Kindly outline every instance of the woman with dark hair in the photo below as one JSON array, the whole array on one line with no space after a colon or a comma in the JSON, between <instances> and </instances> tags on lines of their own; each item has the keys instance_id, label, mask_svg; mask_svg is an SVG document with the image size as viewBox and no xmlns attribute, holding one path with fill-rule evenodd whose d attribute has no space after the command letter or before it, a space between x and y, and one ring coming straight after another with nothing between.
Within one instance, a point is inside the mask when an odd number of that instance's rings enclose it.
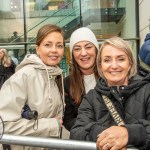
<instances>
[{"instance_id":1,"label":"woman with dark hair","mask_svg":"<svg viewBox=\"0 0 150 150\"><path fill-rule=\"evenodd\" d=\"M62 72L64 71L58 66L63 56L64 52L64 36L63 32L59 26L48 24L43 26L38 30L36 44L36 54L28 54L20 64L16 67L16 73L7 80L2 87L0 92L0 96L2 99L0 107L0 114L4 122L5 130L5 134L32 136L50 137L54 137L59 138L61 133L64 102L63 77ZM32 110L38 111L38 116L35 123L35 119L26 119L21 116L25 104ZM34 149L38 150L43 148L35 148L26 146L22 146L10 145L13 150L17 149L21 150L26 149Z\"/></svg>"},{"instance_id":2,"label":"woman with dark hair","mask_svg":"<svg viewBox=\"0 0 150 150\"><path fill-rule=\"evenodd\" d=\"M15 73L16 64L15 66L15 64L8 55L8 53L6 49L0 49L0 90L3 84L11 75Z\"/></svg>"},{"instance_id":3,"label":"woman with dark hair","mask_svg":"<svg viewBox=\"0 0 150 150\"><path fill-rule=\"evenodd\" d=\"M85 27L81 27L73 32L70 38L70 51L72 59L72 63L71 68L70 75L64 79L65 97L65 104L66 102L64 118L63 122L66 129L70 131L71 127L74 125L78 112L78 108L81 102L83 97L89 90L94 88L96 84L96 81L98 77L98 72L96 66L96 57L99 46L96 38L94 34L90 29Z\"/></svg>"}]
</instances>

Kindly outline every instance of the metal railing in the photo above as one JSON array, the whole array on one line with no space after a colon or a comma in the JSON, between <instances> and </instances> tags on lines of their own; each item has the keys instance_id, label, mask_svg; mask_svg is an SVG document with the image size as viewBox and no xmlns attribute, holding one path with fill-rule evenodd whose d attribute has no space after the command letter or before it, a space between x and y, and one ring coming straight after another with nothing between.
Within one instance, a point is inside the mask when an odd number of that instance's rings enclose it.
<instances>
[{"instance_id":1,"label":"metal railing","mask_svg":"<svg viewBox=\"0 0 150 150\"><path fill-rule=\"evenodd\" d=\"M1 140L0 139L0 143L5 144L21 145L28 146L39 147L52 148L68 150L98 150L96 146L96 143L87 141L80 141L63 139L49 138L34 137L28 136L20 136L4 134ZM127 150L137 150L139 149L133 148L127 148Z\"/></svg>"}]
</instances>

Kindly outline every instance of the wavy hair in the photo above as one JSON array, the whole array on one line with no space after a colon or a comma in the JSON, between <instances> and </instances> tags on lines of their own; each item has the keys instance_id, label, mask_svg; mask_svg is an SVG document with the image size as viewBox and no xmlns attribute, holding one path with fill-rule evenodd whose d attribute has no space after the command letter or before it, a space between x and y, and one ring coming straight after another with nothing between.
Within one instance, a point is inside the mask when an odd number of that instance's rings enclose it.
<instances>
[{"instance_id":1,"label":"wavy hair","mask_svg":"<svg viewBox=\"0 0 150 150\"><path fill-rule=\"evenodd\" d=\"M79 105L81 102L82 95L84 94L85 90L83 78L83 73L82 73L78 64L75 59L73 53L72 56L72 61L70 75L70 93L72 98L77 105ZM97 80L99 76L98 73L96 64L96 60L95 58L94 73L95 77ZM97 55L97 51L98 51L95 46L96 55Z\"/></svg>"},{"instance_id":2,"label":"wavy hair","mask_svg":"<svg viewBox=\"0 0 150 150\"><path fill-rule=\"evenodd\" d=\"M9 67L10 66L12 62L10 58L6 49L0 49L0 52L1 50L4 54L5 55L1 58L1 62L4 67Z\"/></svg>"}]
</instances>

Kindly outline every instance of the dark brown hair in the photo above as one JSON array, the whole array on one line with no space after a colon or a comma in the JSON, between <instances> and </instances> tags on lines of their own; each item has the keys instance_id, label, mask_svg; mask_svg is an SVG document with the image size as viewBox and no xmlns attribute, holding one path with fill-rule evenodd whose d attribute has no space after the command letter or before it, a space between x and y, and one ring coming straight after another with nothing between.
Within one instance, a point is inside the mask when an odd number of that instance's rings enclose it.
<instances>
[{"instance_id":1,"label":"dark brown hair","mask_svg":"<svg viewBox=\"0 0 150 150\"><path fill-rule=\"evenodd\" d=\"M83 78L83 74L80 69L79 66L74 58L73 54L72 57L72 62L70 74L70 93L72 98L77 105L79 105L81 103L81 99L85 91L84 83ZM95 60L94 73L96 80L97 80L99 76L98 73L96 63L96 58ZM97 56L97 51L95 47L96 53Z\"/></svg>"},{"instance_id":2,"label":"dark brown hair","mask_svg":"<svg viewBox=\"0 0 150 150\"><path fill-rule=\"evenodd\" d=\"M49 24L42 26L38 31L36 41L36 45L39 46L40 44L46 36L50 33L54 32L58 32L62 35L63 39L63 44L64 42L64 33L62 29L58 26L56 25Z\"/></svg>"},{"instance_id":3,"label":"dark brown hair","mask_svg":"<svg viewBox=\"0 0 150 150\"><path fill-rule=\"evenodd\" d=\"M63 31L59 26L50 24L47 24L43 26L39 29L37 35L36 44L38 47L43 40L48 34L53 32L57 32L61 34L63 38L63 42L65 46L64 40L65 42L64 37L64 32ZM56 82L61 93L62 95L62 85L61 76L62 75L58 76L57 75Z\"/></svg>"}]
</instances>

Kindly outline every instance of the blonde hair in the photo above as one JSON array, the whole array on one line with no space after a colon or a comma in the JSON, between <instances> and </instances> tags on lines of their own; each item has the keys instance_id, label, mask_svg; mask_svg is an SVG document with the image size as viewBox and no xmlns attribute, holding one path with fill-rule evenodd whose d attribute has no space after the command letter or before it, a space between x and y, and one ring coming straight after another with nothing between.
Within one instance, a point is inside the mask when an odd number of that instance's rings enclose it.
<instances>
[{"instance_id":1,"label":"blonde hair","mask_svg":"<svg viewBox=\"0 0 150 150\"><path fill-rule=\"evenodd\" d=\"M4 54L5 55L1 58L1 62L4 67L9 67L10 66L12 62L10 58L6 49L0 49L0 52L1 50Z\"/></svg>"},{"instance_id":2,"label":"blonde hair","mask_svg":"<svg viewBox=\"0 0 150 150\"><path fill-rule=\"evenodd\" d=\"M119 37L112 37L112 38L105 40L101 46L99 52L98 50L97 61L97 66L98 72L101 77L105 79L105 77L104 77L102 72L99 66L101 62L101 54L103 49L106 45L110 45L116 48L121 49L126 53L129 59L129 62L131 66L129 71L128 78L129 79L134 76L135 76L135 75L137 72L136 62L133 56L131 46L130 47L129 42L126 41ZM111 54L111 50L110 48L110 52Z\"/></svg>"}]
</instances>

